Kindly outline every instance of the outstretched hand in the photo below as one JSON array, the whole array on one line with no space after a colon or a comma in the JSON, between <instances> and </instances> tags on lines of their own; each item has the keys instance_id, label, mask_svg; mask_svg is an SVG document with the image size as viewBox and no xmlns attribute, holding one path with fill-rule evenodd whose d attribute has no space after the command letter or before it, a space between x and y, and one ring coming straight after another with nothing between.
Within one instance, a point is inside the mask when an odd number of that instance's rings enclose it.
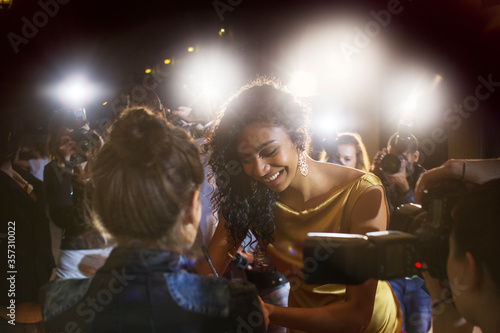
<instances>
[{"instance_id":1,"label":"outstretched hand","mask_svg":"<svg viewBox=\"0 0 500 333\"><path fill-rule=\"evenodd\" d=\"M462 170L457 170L457 164L453 160L449 160L443 165L429 170L423 173L420 177L416 184L415 189L415 198L417 203L421 203L424 195L428 189L434 188L439 186L454 179L458 179L462 172ZM461 168L461 163L459 165Z\"/></svg>"}]
</instances>

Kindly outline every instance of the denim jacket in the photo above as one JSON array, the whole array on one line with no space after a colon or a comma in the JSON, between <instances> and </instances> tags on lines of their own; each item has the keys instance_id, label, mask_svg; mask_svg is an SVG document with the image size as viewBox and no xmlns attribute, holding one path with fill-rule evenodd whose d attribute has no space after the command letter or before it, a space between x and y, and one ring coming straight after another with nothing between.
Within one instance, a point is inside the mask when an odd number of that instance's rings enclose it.
<instances>
[{"instance_id":1,"label":"denim jacket","mask_svg":"<svg viewBox=\"0 0 500 333\"><path fill-rule=\"evenodd\" d=\"M99 269L94 277L87 279L77 279L57 280L45 286L41 291L41 301L45 325L47 332L75 332L135 332L265 332L264 318L255 287L251 284L244 281L230 281L226 279L192 274L187 271L188 261L182 254L157 250L119 247L113 250L104 266Z\"/></svg>"}]
</instances>

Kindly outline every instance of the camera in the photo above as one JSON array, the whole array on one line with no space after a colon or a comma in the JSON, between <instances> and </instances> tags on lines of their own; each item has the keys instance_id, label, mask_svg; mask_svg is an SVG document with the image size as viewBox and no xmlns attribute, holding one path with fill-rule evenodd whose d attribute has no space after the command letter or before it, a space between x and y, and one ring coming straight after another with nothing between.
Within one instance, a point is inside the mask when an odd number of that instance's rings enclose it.
<instances>
[{"instance_id":1,"label":"camera","mask_svg":"<svg viewBox=\"0 0 500 333\"><path fill-rule=\"evenodd\" d=\"M405 159L407 163L407 157L402 154L412 149L414 145L416 151L416 139L411 133L412 125L411 121L401 119L398 126L398 131L393 139L390 144L393 145L398 154L388 154L384 155L380 161L380 170L386 174L390 175L401 172L405 164Z\"/></svg>"},{"instance_id":2,"label":"camera","mask_svg":"<svg viewBox=\"0 0 500 333\"><path fill-rule=\"evenodd\" d=\"M70 134L70 138L77 143L77 153L72 154L68 163L69 167L73 168L77 165L87 161L87 154L92 153L98 150L101 146L101 142L100 138L94 131L83 128L80 128L75 130Z\"/></svg>"},{"instance_id":3,"label":"camera","mask_svg":"<svg viewBox=\"0 0 500 333\"><path fill-rule=\"evenodd\" d=\"M401 172L405 164L404 162L407 158L403 155L388 154L384 155L380 161L380 170L387 174L391 174L390 175Z\"/></svg>"},{"instance_id":4,"label":"camera","mask_svg":"<svg viewBox=\"0 0 500 333\"><path fill-rule=\"evenodd\" d=\"M87 155L96 151L101 148L101 142L100 138L93 130L89 130L87 125L88 123L85 108L81 107L77 108L64 110L62 114L62 122L64 126L74 131L69 135L71 140L77 143L77 152L71 155L67 164L70 168L74 168L78 165L86 161L87 161Z\"/></svg>"},{"instance_id":5,"label":"camera","mask_svg":"<svg viewBox=\"0 0 500 333\"><path fill-rule=\"evenodd\" d=\"M248 268L249 263L248 259L243 256L239 253L236 253L233 257L231 263L232 264L238 269L240 270L244 270Z\"/></svg>"},{"instance_id":6,"label":"camera","mask_svg":"<svg viewBox=\"0 0 500 333\"><path fill-rule=\"evenodd\" d=\"M385 280L420 275L423 263L426 263L429 274L443 281L447 278L446 269L446 264L448 256L448 239L452 226L451 210L466 191L464 185L460 183L451 183L428 191L424 198L423 205L407 204L399 206L391 217L390 231L375 232L360 235L333 233L309 233L305 240L303 255L304 272L306 282L313 284L337 283L342 284L359 284L370 278Z\"/></svg>"}]
</instances>

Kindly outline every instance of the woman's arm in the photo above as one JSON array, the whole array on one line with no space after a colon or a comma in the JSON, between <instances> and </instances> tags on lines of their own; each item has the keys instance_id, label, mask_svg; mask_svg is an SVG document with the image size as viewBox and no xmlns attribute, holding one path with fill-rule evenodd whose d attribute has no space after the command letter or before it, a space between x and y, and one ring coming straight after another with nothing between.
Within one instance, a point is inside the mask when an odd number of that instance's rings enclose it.
<instances>
[{"instance_id":1,"label":"woman's arm","mask_svg":"<svg viewBox=\"0 0 500 333\"><path fill-rule=\"evenodd\" d=\"M289 308L267 305L270 315L270 324L279 325L311 332L330 332L334 331L349 332L363 332L368 326L372 316L378 280L371 279L359 285L346 285L346 302L333 304L327 306L311 308ZM354 205L351 220L351 233L362 234L373 231L387 230L387 209L384 198L384 190L380 185L369 188L362 194Z\"/></svg>"},{"instance_id":2,"label":"woman's arm","mask_svg":"<svg viewBox=\"0 0 500 333\"><path fill-rule=\"evenodd\" d=\"M280 326L311 332L319 333L324 332L363 332L369 325L373 310L373 306L377 284L377 280L370 280L360 285L354 286L347 286L346 293L346 301L343 303L338 303L326 306L309 308L285 307L280 307L269 304L265 304L269 313L270 319L270 324Z\"/></svg>"},{"instance_id":3,"label":"woman's arm","mask_svg":"<svg viewBox=\"0 0 500 333\"><path fill-rule=\"evenodd\" d=\"M415 194L417 203L422 201L425 190L438 186L444 182L453 180L457 180L481 184L496 178L500 178L500 159L479 159L475 160L454 159L446 161L442 166L434 168L422 174L416 185Z\"/></svg>"},{"instance_id":4,"label":"woman's arm","mask_svg":"<svg viewBox=\"0 0 500 333\"><path fill-rule=\"evenodd\" d=\"M237 245L233 249L227 240L227 233L225 226L226 220L222 217L220 217L216 229L207 249L217 272L220 277L224 273L231 261L233 255L239 250ZM196 271L200 274L208 275L213 274L206 260L197 261L196 267Z\"/></svg>"}]
</instances>

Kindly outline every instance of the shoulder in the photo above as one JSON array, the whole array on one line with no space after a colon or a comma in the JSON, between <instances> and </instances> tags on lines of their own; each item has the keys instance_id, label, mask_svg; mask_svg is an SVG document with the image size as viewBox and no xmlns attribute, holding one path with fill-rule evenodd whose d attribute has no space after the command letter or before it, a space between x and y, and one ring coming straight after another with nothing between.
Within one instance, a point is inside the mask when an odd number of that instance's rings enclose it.
<instances>
[{"instance_id":1,"label":"shoulder","mask_svg":"<svg viewBox=\"0 0 500 333\"><path fill-rule=\"evenodd\" d=\"M47 174L51 172L54 172L54 168L58 167L57 166L57 160L52 160L51 162L47 163L44 167L44 174Z\"/></svg>"},{"instance_id":2,"label":"shoulder","mask_svg":"<svg viewBox=\"0 0 500 333\"><path fill-rule=\"evenodd\" d=\"M366 183L367 185L374 186L381 186L383 185L381 179L377 176L374 174L370 172L366 172L368 173L364 173L360 178L360 181Z\"/></svg>"},{"instance_id":3,"label":"shoulder","mask_svg":"<svg viewBox=\"0 0 500 333\"><path fill-rule=\"evenodd\" d=\"M317 176L316 174L317 181L321 182L324 186L328 186L330 189L335 188L341 188L346 186L364 177L366 174L365 172L360 170L344 166L323 162L318 162L317 167Z\"/></svg>"},{"instance_id":4,"label":"shoulder","mask_svg":"<svg viewBox=\"0 0 500 333\"><path fill-rule=\"evenodd\" d=\"M353 181L346 189L349 193L349 197L348 201L354 206L354 204L364 204L383 203L385 196L385 190L380 179L375 175L371 173L363 173L360 177Z\"/></svg>"},{"instance_id":5,"label":"shoulder","mask_svg":"<svg viewBox=\"0 0 500 333\"><path fill-rule=\"evenodd\" d=\"M335 180L338 184L332 184L336 187L341 188L347 186L351 184L359 186L367 187L374 186L382 186L382 183L379 177L374 174L370 172L366 172L356 169L348 167L327 163L322 163L325 164L321 170L322 178L326 180L331 179Z\"/></svg>"},{"instance_id":6,"label":"shoulder","mask_svg":"<svg viewBox=\"0 0 500 333\"><path fill-rule=\"evenodd\" d=\"M91 278L87 279L59 279L48 283L40 289L40 297L42 301L43 313L44 321L47 321L61 314L68 309L74 306L82 300L89 287L92 280Z\"/></svg>"}]
</instances>

